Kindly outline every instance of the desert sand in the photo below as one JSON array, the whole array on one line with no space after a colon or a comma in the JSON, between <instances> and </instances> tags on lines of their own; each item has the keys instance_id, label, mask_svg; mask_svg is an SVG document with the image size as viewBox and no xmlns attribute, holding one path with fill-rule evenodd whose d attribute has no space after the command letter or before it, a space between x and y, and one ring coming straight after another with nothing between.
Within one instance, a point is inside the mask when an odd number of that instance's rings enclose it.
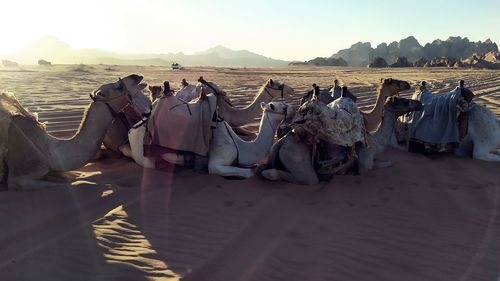
<instances>
[{"instance_id":1,"label":"desert sand","mask_svg":"<svg viewBox=\"0 0 500 281\"><path fill-rule=\"evenodd\" d=\"M71 187L22 192L0 191L0 280L249 280L498 280L500 273L500 164L456 157L452 155L425 156L388 148L381 157L395 163L391 168L371 171L366 174L338 176L317 186L301 186L283 182L270 182L259 179L231 180L196 171L166 165L158 170L143 169L129 159L107 152L98 160L68 174L72 177ZM455 87L461 78L477 96L476 102L486 105L500 117L500 71L437 68L433 69L283 68L273 69L192 68L176 71L160 67L114 66L55 66L47 68L32 66L19 69L0 69L0 89L14 92L23 105L39 114L41 121L48 121L47 130L58 137L70 137L78 127L84 107L89 103L88 93L100 85L132 73L143 74L146 82L155 85L169 79L173 88L178 87L182 77L194 83L200 75L225 89L238 107L248 104L265 79L273 78L292 86L296 92L295 102L312 83L328 86L336 77L359 97L358 104L365 109L374 105L374 85L383 77L391 77L415 83L425 79L433 91L446 91ZM249 127L255 130L257 122Z\"/></svg>"}]
</instances>

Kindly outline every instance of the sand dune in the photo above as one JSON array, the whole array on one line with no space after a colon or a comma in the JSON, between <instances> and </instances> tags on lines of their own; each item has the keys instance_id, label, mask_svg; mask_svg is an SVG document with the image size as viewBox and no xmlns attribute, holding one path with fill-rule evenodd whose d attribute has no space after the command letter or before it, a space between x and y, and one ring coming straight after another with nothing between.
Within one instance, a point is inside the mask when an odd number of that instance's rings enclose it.
<instances>
[{"instance_id":1,"label":"sand dune","mask_svg":"<svg viewBox=\"0 0 500 281\"><path fill-rule=\"evenodd\" d=\"M394 162L393 168L371 171L362 176L338 176L317 186L307 187L281 182L273 183L256 178L243 181L230 180L191 170L167 166L158 170L142 169L130 160L108 153L101 159L71 173L74 186L30 192L0 191L0 280L272 280L497 280L500 276L500 191L500 164L460 158L450 155L431 157L389 149L382 156ZM278 79L294 87L298 94L314 84L329 85L335 76L357 94L362 108L369 108L373 103L374 84L382 77L393 77L414 83L425 79L435 91L451 90L461 78L478 95L477 102L486 105L500 117L500 76L498 71L439 69L385 69L381 70L341 68L221 69L208 68L173 71L157 67L121 67L93 66L74 72L75 66L56 66L48 69L34 67L22 72L0 71L0 88L14 92L25 106L39 113L41 121L48 121L48 131L59 136L70 136L78 126L84 106L89 102L88 93L103 83L134 72L143 74L147 83L159 84L168 79L175 88L183 77L194 82L199 75L222 86L240 106L249 103L260 85L268 78Z\"/></svg>"}]
</instances>

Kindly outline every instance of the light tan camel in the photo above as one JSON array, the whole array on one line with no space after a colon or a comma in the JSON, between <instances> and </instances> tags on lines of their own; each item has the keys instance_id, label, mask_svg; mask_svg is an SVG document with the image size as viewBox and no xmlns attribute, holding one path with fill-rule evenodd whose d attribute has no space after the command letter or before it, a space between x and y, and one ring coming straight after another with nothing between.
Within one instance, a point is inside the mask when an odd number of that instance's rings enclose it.
<instances>
[{"instance_id":1,"label":"light tan camel","mask_svg":"<svg viewBox=\"0 0 500 281\"><path fill-rule=\"evenodd\" d=\"M405 81L390 78L386 79L382 78L380 83L377 88L377 97L375 105L370 111L365 112L361 112L365 120L365 127L368 132L375 131L379 126L382 120L384 105L387 98L391 96L395 96L399 94L399 92L410 89L411 87L409 83Z\"/></svg>"},{"instance_id":2,"label":"light tan camel","mask_svg":"<svg viewBox=\"0 0 500 281\"><path fill-rule=\"evenodd\" d=\"M237 108L232 106L223 99L219 98L218 101L218 105L219 115L229 124L234 127L245 125L253 121L261 112L260 104L263 102L268 103L274 99L289 97L294 94L294 90L288 85L269 79L260 88L251 104L243 108Z\"/></svg>"},{"instance_id":3,"label":"light tan camel","mask_svg":"<svg viewBox=\"0 0 500 281\"><path fill-rule=\"evenodd\" d=\"M7 153L4 160L8 169L7 183L9 189L26 190L52 186L61 186L60 182L40 181L50 174L73 170L81 167L94 157L99 149L108 128L111 124L117 113L131 103L135 105L142 105L146 103L147 97L140 92L146 85L140 83L144 77L134 74L126 77L116 82L103 85L91 94L92 101L86 110L78 132L71 139L59 139L49 135L39 123L29 117L21 115L15 115L11 117L11 121L7 136Z\"/></svg>"}]
</instances>

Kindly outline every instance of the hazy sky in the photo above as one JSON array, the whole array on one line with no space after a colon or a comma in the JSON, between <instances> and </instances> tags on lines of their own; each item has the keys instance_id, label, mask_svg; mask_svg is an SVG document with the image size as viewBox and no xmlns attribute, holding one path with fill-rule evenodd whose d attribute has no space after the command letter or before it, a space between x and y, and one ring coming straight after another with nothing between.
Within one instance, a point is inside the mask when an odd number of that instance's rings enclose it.
<instances>
[{"instance_id":1,"label":"hazy sky","mask_svg":"<svg viewBox=\"0 0 500 281\"><path fill-rule=\"evenodd\" d=\"M445 39L449 36L465 36L474 41L490 38L500 44L500 0L441 0L398 1L394 0L344 0L321 1L317 0L297 1L250 0L246 1L232 0L69 0L62 1L50 0L2 0L0 20L0 53L19 51L29 42L46 35L53 35L68 43L74 48L98 48L122 52L149 53L183 52L187 54L204 50L219 44L234 49L246 49L270 57L289 60L305 60L320 56L328 56L359 41L370 42L375 46L382 42L389 42L413 35L423 44L437 38Z\"/></svg>"}]
</instances>

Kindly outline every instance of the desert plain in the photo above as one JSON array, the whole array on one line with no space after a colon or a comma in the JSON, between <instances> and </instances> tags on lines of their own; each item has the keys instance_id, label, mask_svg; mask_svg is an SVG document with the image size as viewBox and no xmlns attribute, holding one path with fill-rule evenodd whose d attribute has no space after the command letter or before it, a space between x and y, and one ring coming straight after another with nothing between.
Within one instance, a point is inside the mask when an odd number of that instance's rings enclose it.
<instances>
[{"instance_id":1,"label":"desert plain","mask_svg":"<svg viewBox=\"0 0 500 281\"><path fill-rule=\"evenodd\" d=\"M167 165L159 169L144 169L128 158L106 151L99 158L80 169L68 173L70 180L68 187L44 189L28 192L7 191L5 184L0 190L0 280L199 280L203 281L264 280L497 280L500 276L500 164L458 157L449 154L426 156L389 148L380 156L393 162L393 167L371 171L362 175L341 175L315 186L303 186L282 182L271 182L256 178L245 180L231 180L198 171ZM188 68L178 71L155 66L56 65L51 67L28 66L12 69L0 68L0 89L13 92L24 106L39 114L40 121L47 121L47 130L55 136L67 138L74 134L81 120L83 111L90 101L88 94L99 86L133 73L141 74L149 85L160 85L167 79L175 90L183 77L194 83L199 76L214 82L226 91L236 106L249 105L260 86L269 78L288 84L295 89L294 104L313 83L326 87L336 78L356 95L361 109L369 109L375 103L375 87L380 79L391 77L416 84L424 79L435 93L450 91L462 80L476 95L476 102L486 106L500 117L500 71L444 68L394 68L378 69L319 67L253 68ZM259 125L257 120L248 127L255 131ZM413 89L401 95L411 96Z\"/></svg>"}]
</instances>

